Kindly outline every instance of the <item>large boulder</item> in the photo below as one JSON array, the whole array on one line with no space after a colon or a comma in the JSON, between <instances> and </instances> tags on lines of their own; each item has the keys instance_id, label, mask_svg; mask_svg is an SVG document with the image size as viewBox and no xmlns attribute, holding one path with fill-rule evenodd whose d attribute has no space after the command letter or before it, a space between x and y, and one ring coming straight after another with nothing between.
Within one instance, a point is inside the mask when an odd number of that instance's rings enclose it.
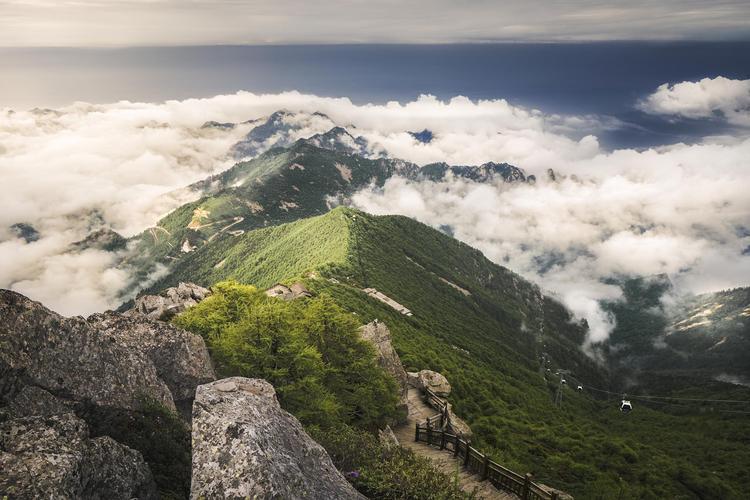
<instances>
[{"instance_id":1,"label":"large boulder","mask_svg":"<svg viewBox=\"0 0 750 500\"><path fill-rule=\"evenodd\" d=\"M264 380L235 377L218 381L198 387L194 403L192 424L193 458L191 498L318 499L338 499L363 498L336 469L326 451L308 436L299 422L292 415L281 409L272 386Z\"/></svg>"},{"instance_id":2,"label":"large boulder","mask_svg":"<svg viewBox=\"0 0 750 500\"><path fill-rule=\"evenodd\" d=\"M150 471L140 453L116 442L109 437L89 438L88 429L85 422L70 412L51 416L36 416L7 420L0 425L0 490L7 498L22 499L51 498L110 499L157 499L156 488Z\"/></svg>"},{"instance_id":3,"label":"large boulder","mask_svg":"<svg viewBox=\"0 0 750 500\"><path fill-rule=\"evenodd\" d=\"M216 379L212 363L206 345L201 337L166 323L137 316L126 316L108 311L108 313L91 315L87 320L103 335L112 338L119 344L131 350L145 353L153 364L160 379L165 382L177 407L190 411L196 387Z\"/></svg>"},{"instance_id":4,"label":"large boulder","mask_svg":"<svg viewBox=\"0 0 750 500\"><path fill-rule=\"evenodd\" d=\"M168 288L158 295L146 295L136 298L134 308L124 314L131 316L145 316L151 319L167 321L176 315L195 305L211 294L210 290L193 283L180 282L177 287L172 287Z\"/></svg>"},{"instance_id":5,"label":"large boulder","mask_svg":"<svg viewBox=\"0 0 750 500\"><path fill-rule=\"evenodd\" d=\"M380 366L386 370L398 383L400 394L400 412L404 421L408 414L408 389L409 385L407 373L404 369L399 357L392 344L391 334L387 326L375 319L374 321L360 328L360 334L363 339L371 343L376 349Z\"/></svg>"},{"instance_id":6,"label":"large boulder","mask_svg":"<svg viewBox=\"0 0 750 500\"><path fill-rule=\"evenodd\" d=\"M47 309L40 304L12 291L0 290L0 387L0 400L5 400L21 386L34 386L75 401L86 401L95 405L128 409L139 409L143 395L175 410L173 398L166 383L159 378L156 368L146 353L118 343L113 336L103 334L81 317L66 318Z\"/></svg>"},{"instance_id":7,"label":"large boulder","mask_svg":"<svg viewBox=\"0 0 750 500\"><path fill-rule=\"evenodd\" d=\"M471 437L473 434L469 425L464 420L457 416L453 410L453 404L446 402L447 408L447 419L446 426L448 431L454 434L467 438Z\"/></svg>"},{"instance_id":8,"label":"large boulder","mask_svg":"<svg viewBox=\"0 0 750 500\"><path fill-rule=\"evenodd\" d=\"M451 391L451 387L447 379L440 373L430 370L422 370L418 372L411 372L407 374L408 378L409 384L423 391L429 389L439 397L448 397Z\"/></svg>"}]
</instances>

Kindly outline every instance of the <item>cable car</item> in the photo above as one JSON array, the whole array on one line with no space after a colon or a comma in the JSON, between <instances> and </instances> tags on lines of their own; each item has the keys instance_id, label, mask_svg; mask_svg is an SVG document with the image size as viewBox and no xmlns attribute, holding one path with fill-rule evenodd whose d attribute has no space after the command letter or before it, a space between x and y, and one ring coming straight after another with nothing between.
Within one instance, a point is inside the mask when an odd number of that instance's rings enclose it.
<instances>
[{"instance_id":1,"label":"cable car","mask_svg":"<svg viewBox=\"0 0 750 500\"><path fill-rule=\"evenodd\" d=\"M623 399L621 402L620 411L626 414L632 411L632 405L629 400L627 400Z\"/></svg>"},{"instance_id":2,"label":"cable car","mask_svg":"<svg viewBox=\"0 0 750 500\"><path fill-rule=\"evenodd\" d=\"M583 386L579 384L577 387L577 391L581 392L582 390L583 392Z\"/></svg>"},{"instance_id":3,"label":"cable car","mask_svg":"<svg viewBox=\"0 0 750 500\"><path fill-rule=\"evenodd\" d=\"M567 383L566 379L562 378L561 380L561 384L567 385Z\"/></svg>"}]
</instances>

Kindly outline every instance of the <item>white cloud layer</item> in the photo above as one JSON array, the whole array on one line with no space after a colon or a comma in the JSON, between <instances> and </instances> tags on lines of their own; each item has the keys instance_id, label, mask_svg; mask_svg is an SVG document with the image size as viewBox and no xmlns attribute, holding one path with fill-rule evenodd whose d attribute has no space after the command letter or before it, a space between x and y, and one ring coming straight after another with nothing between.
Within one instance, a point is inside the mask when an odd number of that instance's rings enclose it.
<instances>
[{"instance_id":1,"label":"white cloud layer","mask_svg":"<svg viewBox=\"0 0 750 500\"><path fill-rule=\"evenodd\" d=\"M371 212L408 214L431 225L452 225L456 237L482 250L489 258L541 283L592 325L592 341L606 337L612 323L597 306L597 299L618 297L619 289L602 284L600 278L616 273L669 273L685 290L706 291L750 283L750 257L741 253L750 245L750 200L745 191L750 182L750 139L724 138L719 142L609 152L602 149L594 133L604 127L617 127L617 123L601 117L556 116L512 105L503 100L475 101L460 97L445 102L425 95L414 102L359 106L344 98L325 98L291 92L264 96L243 92L230 95L153 104L74 105L51 113L0 111L0 286L14 288L64 313L86 313L117 305L117 295L130 278L111 267L111 257L95 250L71 255L67 247L101 222L129 236L145 228L183 200L163 195L227 166L226 151L251 125L228 131L200 129L204 121L239 122L264 116L280 109L308 113L319 111L392 155L421 164L436 161L473 165L489 161L510 162L537 176L537 185L475 184L458 179L418 184L394 178L381 190L364 190L354 198L355 204ZM6 229L15 222L29 222L41 232L41 240L27 244ZM321 132L331 122L300 116L302 134ZM428 145L417 142L408 132L428 128L436 136ZM559 174L557 182L545 181L549 167Z\"/></svg>"},{"instance_id":2,"label":"white cloud layer","mask_svg":"<svg viewBox=\"0 0 750 500\"><path fill-rule=\"evenodd\" d=\"M687 81L671 85L663 84L653 93L639 103L639 109L651 114L681 117L694 119L721 118L732 124L746 127L750 127L750 80L736 80L719 76L715 78L705 78L696 82Z\"/></svg>"}]
</instances>

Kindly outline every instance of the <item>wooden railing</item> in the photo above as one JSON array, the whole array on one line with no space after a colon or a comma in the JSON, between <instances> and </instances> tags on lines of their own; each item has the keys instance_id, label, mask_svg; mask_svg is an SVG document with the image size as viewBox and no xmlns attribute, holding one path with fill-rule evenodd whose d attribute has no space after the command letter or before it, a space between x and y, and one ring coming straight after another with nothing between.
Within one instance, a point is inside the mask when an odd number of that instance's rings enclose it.
<instances>
[{"instance_id":1,"label":"wooden railing","mask_svg":"<svg viewBox=\"0 0 750 500\"><path fill-rule=\"evenodd\" d=\"M423 424L417 423L415 430L415 441L429 444L452 453L454 458L462 463L464 468L480 476L482 480L487 480L497 488L514 493L524 500L557 500L559 497L557 492L548 492L533 482L531 474L520 475L490 460L488 456L470 445L470 440L444 429L449 428L447 407L446 402L427 388L426 393L426 402L438 411L438 414L427 419Z\"/></svg>"}]
</instances>

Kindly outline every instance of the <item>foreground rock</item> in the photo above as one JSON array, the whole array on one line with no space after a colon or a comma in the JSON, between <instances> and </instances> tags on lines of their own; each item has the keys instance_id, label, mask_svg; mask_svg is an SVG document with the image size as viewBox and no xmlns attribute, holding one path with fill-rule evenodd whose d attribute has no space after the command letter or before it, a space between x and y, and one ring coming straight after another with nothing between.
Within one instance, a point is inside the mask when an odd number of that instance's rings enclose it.
<instances>
[{"instance_id":1,"label":"foreground rock","mask_svg":"<svg viewBox=\"0 0 750 500\"><path fill-rule=\"evenodd\" d=\"M449 396L451 391L451 387L447 379L440 373L430 370L422 370L416 373L410 372L408 375L409 384L423 391L429 389L438 396L444 398Z\"/></svg>"},{"instance_id":2,"label":"foreground rock","mask_svg":"<svg viewBox=\"0 0 750 500\"><path fill-rule=\"evenodd\" d=\"M87 424L70 412L46 417L37 416L14 419L0 423L0 491L6 498L21 499L51 498L104 499L156 499L157 494L151 473L140 453L116 442L109 437L89 438Z\"/></svg>"},{"instance_id":3,"label":"foreground rock","mask_svg":"<svg viewBox=\"0 0 750 500\"><path fill-rule=\"evenodd\" d=\"M193 407L193 458L191 498L224 498L338 499L363 498L336 469L324 449L310 438L296 419L279 406L273 387L263 380L233 377L198 387Z\"/></svg>"},{"instance_id":4,"label":"foreground rock","mask_svg":"<svg viewBox=\"0 0 750 500\"><path fill-rule=\"evenodd\" d=\"M132 316L142 315L154 320L168 321L174 316L195 305L212 293L207 289L193 283L180 282L177 287L172 287L168 288L158 295L146 295L136 298L134 308L124 314Z\"/></svg>"},{"instance_id":5,"label":"foreground rock","mask_svg":"<svg viewBox=\"0 0 750 500\"><path fill-rule=\"evenodd\" d=\"M175 409L173 398L166 383L160 379L153 363L145 353L126 347L108 335L104 335L81 317L66 318L19 294L6 290L0 290L0 387L3 392L0 397L4 400L24 386L34 386L75 401L87 401L96 405L133 410L139 408L141 397L146 396L159 402L167 408Z\"/></svg>"},{"instance_id":6,"label":"foreground rock","mask_svg":"<svg viewBox=\"0 0 750 500\"><path fill-rule=\"evenodd\" d=\"M116 313L108 312L90 316L87 321L102 334L111 338L128 349L146 354L156 369L158 377L165 382L177 407L190 411L196 387L216 379L211 360L203 339L199 336L165 323L136 316L126 316Z\"/></svg>"},{"instance_id":7,"label":"foreground rock","mask_svg":"<svg viewBox=\"0 0 750 500\"><path fill-rule=\"evenodd\" d=\"M408 389L409 383L407 374L396 351L393 347L391 339L391 334L387 326L376 320L360 328L361 337L371 343L376 349L380 366L386 370L397 382L400 390L400 400L399 407L401 420L405 421L408 414Z\"/></svg>"}]
</instances>

